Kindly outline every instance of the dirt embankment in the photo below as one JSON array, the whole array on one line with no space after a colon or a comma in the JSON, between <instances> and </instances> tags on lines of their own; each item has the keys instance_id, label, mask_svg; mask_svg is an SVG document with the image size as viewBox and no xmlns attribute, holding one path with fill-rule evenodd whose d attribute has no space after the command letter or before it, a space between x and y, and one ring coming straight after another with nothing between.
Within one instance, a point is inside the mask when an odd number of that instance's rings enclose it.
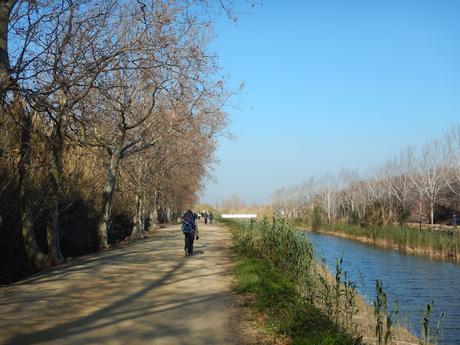
<instances>
[{"instance_id":1,"label":"dirt embankment","mask_svg":"<svg viewBox=\"0 0 460 345\"><path fill-rule=\"evenodd\" d=\"M377 320L375 313L374 307L366 303L364 297L356 293L355 300L355 306L357 311L353 316L353 326L359 334L363 336L363 342L369 345L373 345L377 343L377 337L375 332L375 328ZM419 341L418 338L402 325L393 325L391 329L391 339L388 344L391 345L419 345ZM317 273L327 280L332 287L336 283L333 274L323 265L317 264L315 269ZM346 297L342 295L343 300ZM341 304L343 305L344 301L342 300ZM342 314L342 320L344 317Z\"/></svg>"}]
</instances>

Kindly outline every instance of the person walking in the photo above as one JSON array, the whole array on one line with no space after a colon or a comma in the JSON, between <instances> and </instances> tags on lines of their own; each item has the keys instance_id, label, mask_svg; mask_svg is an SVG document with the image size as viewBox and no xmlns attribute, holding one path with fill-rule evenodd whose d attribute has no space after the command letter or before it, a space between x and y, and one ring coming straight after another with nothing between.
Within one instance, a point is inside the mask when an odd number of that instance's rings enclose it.
<instances>
[{"instance_id":1,"label":"person walking","mask_svg":"<svg viewBox=\"0 0 460 345\"><path fill-rule=\"evenodd\" d=\"M197 227L195 215L190 209L183 214L182 219L182 227L181 227L184 237L185 244L184 246L185 256L189 256L193 255L193 246L195 238L198 240L199 239L198 232L198 227Z\"/></svg>"},{"instance_id":2,"label":"person walking","mask_svg":"<svg viewBox=\"0 0 460 345\"><path fill-rule=\"evenodd\" d=\"M213 215L212 211L210 211L208 216L210 224L212 224L213 220Z\"/></svg>"}]
</instances>

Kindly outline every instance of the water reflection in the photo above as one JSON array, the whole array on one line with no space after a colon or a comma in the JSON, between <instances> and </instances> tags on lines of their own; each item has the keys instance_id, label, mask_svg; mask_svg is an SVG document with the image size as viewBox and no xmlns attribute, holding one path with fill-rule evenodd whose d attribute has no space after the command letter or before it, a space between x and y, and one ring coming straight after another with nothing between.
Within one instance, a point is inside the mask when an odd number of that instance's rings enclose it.
<instances>
[{"instance_id":1,"label":"water reflection","mask_svg":"<svg viewBox=\"0 0 460 345\"><path fill-rule=\"evenodd\" d=\"M406 255L394 250L377 248L373 246L341 238L308 232L307 236L311 242L315 244L318 257L324 257L327 261L330 270L335 272L335 259L343 256L343 267L348 273L350 278L357 283L359 292L369 301L373 300L375 296L375 280L380 278L383 282L383 287L389 298L389 302L398 299L401 318L406 321L411 331L419 335L421 315L427 303L433 302L431 322L434 327L442 310L445 312L444 325L444 345L460 345L460 265L454 263L438 261L418 256Z\"/></svg>"}]
</instances>

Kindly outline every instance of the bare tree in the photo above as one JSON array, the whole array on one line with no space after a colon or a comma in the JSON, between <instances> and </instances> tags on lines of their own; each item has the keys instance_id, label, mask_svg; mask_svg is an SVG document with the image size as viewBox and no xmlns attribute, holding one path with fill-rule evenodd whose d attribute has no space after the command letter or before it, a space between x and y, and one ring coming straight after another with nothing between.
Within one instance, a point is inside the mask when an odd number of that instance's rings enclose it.
<instances>
[{"instance_id":1,"label":"bare tree","mask_svg":"<svg viewBox=\"0 0 460 345\"><path fill-rule=\"evenodd\" d=\"M18 0L1 0L0 3L0 97L3 102L6 90L8 90L13 84L10 67L8 44L8 33L9 29L11 12L13 8L16 4Z\"/></svg>"},{"instance_id":2,"label":"bare tree","mask_svg":"<svg viewBox=\"0 0 460 345\"><path fill-rule=\"evenodd\" d=\"M433 141L426 144L423 148L422 155L417 163L416 161L414 165L415 172L411 175L414 184L419 192L421 197L423 195L428 199L430 211L430 224L434 226L434 210L441 190L444 186L445 182L444 176L445 172L445 164L442 153L441 143L438 141Z\"/></svg>"},{"instance_id":3,"label":"bare tree","mask_svg":"<svg viewBox=\"0 0 460 345\"><path fill-rule=\"evenodd\" d=\"M398 222L403 222L410 212L409 206L412 180L410 176L411 174L411 164L415 150L413 147L410 146L401 151L398 157L387 162L385 166L386 174L386 182L391 193L399 206L396 211L398 215Z\"/></svg>"},{"instance_id":4,"label":"bare tree","mask_svg":"<svg viewBox=\"0 0 460 345\"><path fill-rule=\"evenodd\" d=\"M336 213L337 205L337 195L336 184L335 178L329 175L324 175L320 180L321 188L319 192L319 196L323 209L326 213L328 222L331 223L335 217Z\"/></svg>"},{"instance_id":5,"label":"bare tree","mask_svg":"<svg viewBox=\"0 0 460 345\"><path fill-rule=\"evenodd\" d=\"M136 188L133 192L134 222L140 230L147 207L162 207L168 213L194 200L213 158L216 137L226 124L222 109L227 96L224 83L215 77L218 70L216 57L207 50L212 18L200 10L208 10L209 3L201 1L138 1L133 4L115 0L99 2L92 0L23 0L11 1L1 0L0 5L0 90L2 99L0 119L2 169L7 166L4 148L8 149L8 166L15 162L17 170L9 180L17 184L22 233L27 253L37 266L59 263L62 259L59 246L60 238L65 231L62 227L62 216L75 200L69 194L77 192L76 182L85 187L79 190L101 213L99 229L101 247L107 246L107 234L118 176L124 172L122 162L130 160L137 178ZM192 174L186 174L183 166L170 160L162 163L164 155L175 155L183 161L192 161L181 156L181 150L193 157L198 155L203 158L190 163L196 164ZM48 246L40 249L34 232L44 230L36 221L46 217L48 221L47 232ZM132 195L124 184L117 199L127 201ZM90 196L92 190L100 190L105 181L102 202ZM161 154L149 165L145 158L150 151ZM151 195L146 195L145 188L149 185L156 186ZM163 150L152 151L160 141ZM183 141L184 145L176 145L175 141ZM106 178L101 177L106 168Z\"/></svg>"},{"instance_id":6,"label":"bare tree","mask_svg":"<svg viewBox=\"0 0 460 345\"><path fill-rule=\"evenodd\" d=\"M448 165L447 164L448 168L446 172L446 183L451 191L456 195L460 197L460 125L458 124L451 127L444 135L443 142L445 146Z\"/></svg>"}]
</instances>

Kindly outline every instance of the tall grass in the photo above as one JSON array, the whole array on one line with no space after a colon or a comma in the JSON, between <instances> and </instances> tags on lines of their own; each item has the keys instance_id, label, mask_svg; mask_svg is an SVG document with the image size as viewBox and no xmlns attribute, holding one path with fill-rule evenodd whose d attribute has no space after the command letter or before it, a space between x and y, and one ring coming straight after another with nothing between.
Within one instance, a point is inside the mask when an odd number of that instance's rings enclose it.
<instances>
[{"instance_id":1,"label":"tall grass","mask_svg":"<svg viewBox=\"0 0 460 345\"><path fill-rule=\"evenodd\" d=\"M305 292L309 291L312 278L312 265L314 254L314 250L312 244L307 240L303 234L290 224L282 220L272 224L265 220L260 222L242 223L244 226L241 231L237 232L235 236L236 243L236 247L240 253L247 255L263 258L269 261L279 268L289 273L294 277L296 282L301 288Z\"/></svg>"},{"instance_id":2,"label":"tall grass","mask_svg":"<svg viewBox=\"0 0 460 345\"><path fill-rule=\"evenodd\" d=\"M426 304L425 310L422 314L421 319L421 338L419 341L419 345L433 345L444 344L444 312L440 313L436 326L432 326L431 323L433 302Z\"/></svg>"},{"instance_id":3,"label":"tall grass","mask_svg":"<svg viewBox=\"0 0 460 345\"><path fill-rule=\"evenodd\" d=\"M343 271L341 259L337 261L335 277L330 275L325 265L320 266L315 259L313 246L307 239L304 234L291 224L283 220L278 220L272 223L265 220L259 222L245 222L225 221L238 230L234 232L234 243L236 251L244 257L262 259L288 277L293 282L300 297L305 305L316 309L338 329L342 329L356 344L360 343L360 336L355 335L357 327L353 321L353 317L357 311L355 300L356 293L355 284L347 279L347 274Z\"/></svg>"},{"instance_id":4,"label":"tall grass","mask_svg":"<svg viewBox=\"0 0 460 345\"><path fill-rule=\"evenodd\" d=\"M323 225L320 230L324 231L337 232L346 234L357 237L363 237L377 243L382 242L397 247L402 251L413 252L455 260L460 260L460 236L457 232L425 229L418 229L406 226L400 227L385 226L363 227L356 225L339 223L335 224Z\"/></svg>"},{"instance_id":5,"label":"tall grass","mask_svg":"<svg viewBox=\"0 0 460 345\"><path fill-rule=\"evenodd\" d=\"M388 299L386 293L384 292L382 283L380 280L376 280L376 298L373 303L374 307L374 313L376 321L375 324L375 333L377 340L377 345L388 344L392 334L392 330L393 319L391 314L388 309Z\"/></svg>"},{"instance_id":6,"label":"tall grass","mask_svg":"<svg viewBox=\"0 0 460 345\"><path fill-rule=\"evenodd\" d=\"M255 281L250 279L251 284L244 285L245 291L266 291L261 304L274 303L280 306L276 301L283 295L283 287L289 286L289 296L280 298L293 301L292 288L297 291L301 303L290 307L293 311L303 307L311 311L307 314L310 319L312 310L317 310L326 321L350 340L347 344L361 344L360 328L353 319L358 314L356 284L348 278L347 272L343 270L342 259L337 259L334 276L329 272L325 261L319 262L315 258L313 246L296 226L284 220L265 221L246 221L222 220L233 229L234 247L237 253L251 261L249 265L240 265L240 271L244 272L245 268L264 267L259 275L259 280L265 280L264 284L252 285L252 290L247 288ZM388 300L381 281L376 280L376 297L373 303L374 308L375 338L376 345L392 344L395 331L401 335L401 328L395 328L398 324L399 305L397 300L394 301L394 310L390 311ZM443 337L443 313L434 329L429 327L430 312L423 314L420 344L432 343L437 345ZM368 229L350 226L349 230L353 235L384 239L392 229L373 228L371 234ZM419 243L424 236L430 236L426 233L414 235L414 229L401 229L399 236L409 243ZM298 316L286 316L283 311L277 309L277 313L286 319L295 320ZM278 298L273 292L277 290Z\"/></svg>"}]
</instances>

